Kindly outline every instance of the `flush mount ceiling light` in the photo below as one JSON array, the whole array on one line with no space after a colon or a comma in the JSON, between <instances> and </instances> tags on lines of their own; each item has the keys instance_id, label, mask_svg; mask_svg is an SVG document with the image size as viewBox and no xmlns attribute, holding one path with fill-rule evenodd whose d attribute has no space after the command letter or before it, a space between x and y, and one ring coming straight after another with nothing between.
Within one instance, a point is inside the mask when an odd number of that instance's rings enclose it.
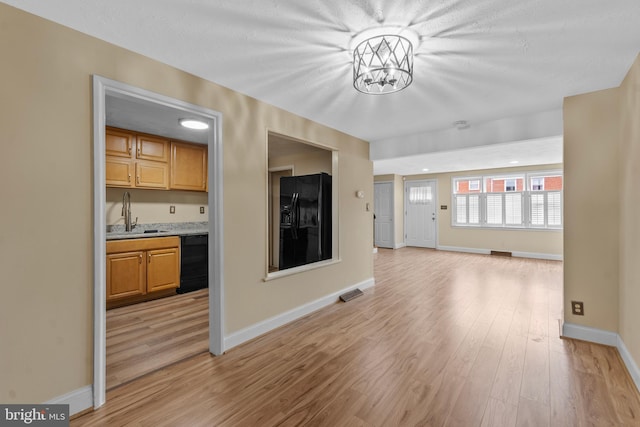
<instances>
[{"instance_id":1,"label":"flush mount ceiling light","mask_svg":"<svg viewBox=\"0 0 640 427\"><path fill-rule=\"evenodd\" d=\"M209 125L205 122L199 120L189 119L180 119L179 121L180 125L186 128L197 130L201 130L208 129Z\"/></svg>"},{"instance_id":2,"label":"flush mount ceiling light","mask_svg":"<svg viewBox=\"0 0 640 427\"><path fill-rule=\"evenodd\" d=\"M361 32L352 39L351 45L353 53L353 84L355 89L362 93L380 95L399 91L410 85L413 80L413 48L418 46L419 37L415 32L399 27L379 27Z\"/></svg>"}]
</instances>

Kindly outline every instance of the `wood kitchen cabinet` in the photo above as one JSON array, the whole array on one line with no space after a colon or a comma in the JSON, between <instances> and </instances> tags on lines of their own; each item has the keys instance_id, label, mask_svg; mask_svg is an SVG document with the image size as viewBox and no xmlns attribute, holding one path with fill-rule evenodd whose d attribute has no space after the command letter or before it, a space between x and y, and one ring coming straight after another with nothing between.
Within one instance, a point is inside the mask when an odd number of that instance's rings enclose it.
<instances>
[{"instance_id":1,"label":"wood kitchen cabinet","mask_svg":"<svg viewBox=\"0 0 640 427\"><path fill-rule=\"evenodd\" d=\"M169 162L170 141L162 138L115 128L107 127L105 131L106 177L106 185L110 187L143 188L161 189L165 190L169 188Z\"/></svg>"},{"instance_id":2,"label":"wood kitchen cabinet","mask_svg":"<svg viewBox=\"0 0 640 427\"><path fill-rule=\"evenodd\" d=\"M139 251L108 254L106 263L107 297L108 301L115 299L142 295L146 293L146 266L144 262L144 252Z\"/></svg>"},{"instance_id":3,"label":"wood kitchen cabinet","mask_svg":"<svg viewBox=\"0 0 640 427\"><path fill-rule=\"evenodd\" d=\"M171 141L171 173L170 188L180 190L207 191L207 146L203 145L179 142Z\"/></svg>"},{"instance_id":4,"label":"wood kitchen cabinet","mask_svg":"<svg viewBox=\"0 0 640 427\"><path fill-rule=\"evenodd\" d=\"M107 241L106 284L106 291L107 309L169 295L173 295L180 284L180 240L178 236L119 240Z\"/></svg>"}]
</instances>

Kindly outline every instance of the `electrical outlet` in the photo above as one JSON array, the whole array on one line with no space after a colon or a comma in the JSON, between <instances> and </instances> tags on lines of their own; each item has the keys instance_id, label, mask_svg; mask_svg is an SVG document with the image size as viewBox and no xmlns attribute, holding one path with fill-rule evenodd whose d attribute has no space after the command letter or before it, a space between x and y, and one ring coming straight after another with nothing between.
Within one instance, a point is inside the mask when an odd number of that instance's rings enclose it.
<instances>
[{"instance_id":1,"label":"electrical outlet","mask_svg":"<svg viewBox=\"0 0 640 427\"><path fill-rule=\"evenodd\" d=\"M202 206L200 208L200 214L204 214L205 212L205 208L206 207Z\"/></svg>"},{"instance_id":2,"label":"electrical outlet","mask_svg":"<svg viewBox=\"0 0 640 427\"><path fill-rule=\"evenodd\" d=\"M577 301L573 301L571 302L572 308L572 314L575 315L584 315L584 303L582 302Z\"/></svg>"},{"instance_id":3,"label":"electrical outlet","mask_svg":"<svg viewBox=\"0 0 640 427\"><path fill-rule=\"evenodd\" d=\"M175 214L175 206L171 205L173 206L170 206L170 214Z\"/></svg>"}]
</instances>

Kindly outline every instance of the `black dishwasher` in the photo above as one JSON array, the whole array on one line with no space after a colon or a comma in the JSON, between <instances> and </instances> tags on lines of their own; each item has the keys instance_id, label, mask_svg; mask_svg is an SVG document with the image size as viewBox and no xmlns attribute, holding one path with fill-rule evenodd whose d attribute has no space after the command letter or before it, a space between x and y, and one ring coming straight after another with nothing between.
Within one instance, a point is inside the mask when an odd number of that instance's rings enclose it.
<instances>
[{"instance_id":1,"label":"black dishwasher","mask_svg":"<svg viewBox=\"0 0 640 427\"><path fill-rule=\"evenodd\" d=\"M201 235L191 235L181 236L181 259L180 286L177 290L177 293L181 294L208 287L208 234Z\"/></svg>"}]
</instances>

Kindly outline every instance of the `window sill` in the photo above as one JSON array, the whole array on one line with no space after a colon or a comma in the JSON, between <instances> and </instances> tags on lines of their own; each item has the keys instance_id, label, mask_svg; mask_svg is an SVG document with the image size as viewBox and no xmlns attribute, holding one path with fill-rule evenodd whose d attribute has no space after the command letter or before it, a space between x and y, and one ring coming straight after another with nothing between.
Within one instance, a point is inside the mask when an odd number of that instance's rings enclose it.
<instances>
[{"instance_id":1,"label":"window sill","mask_svg":"<svg viewBox=\"0 0 640 427\"><path fill-rule=\"evenodd\" d=\"M266 282L301 273L321 268L340 263L342 259L338 258L326 260L291 268L284 270L268 273L263 279L264 282Z\"/></svg>"},{"instance_id":2,"label":"window sill","mask_svg":"<svg viewBox=\"0 0 640 427\"><path fill-rule=\"evenodd\" d=\"M451 225L452 228L461 229L486 230L497 231L495 230L514 231L522 231L545 232L562 232L564 228L546 228L524 227L512 227L494 226L496 227L488 226L477 226L455 225Z\"/></svg>"}]
</instances>

